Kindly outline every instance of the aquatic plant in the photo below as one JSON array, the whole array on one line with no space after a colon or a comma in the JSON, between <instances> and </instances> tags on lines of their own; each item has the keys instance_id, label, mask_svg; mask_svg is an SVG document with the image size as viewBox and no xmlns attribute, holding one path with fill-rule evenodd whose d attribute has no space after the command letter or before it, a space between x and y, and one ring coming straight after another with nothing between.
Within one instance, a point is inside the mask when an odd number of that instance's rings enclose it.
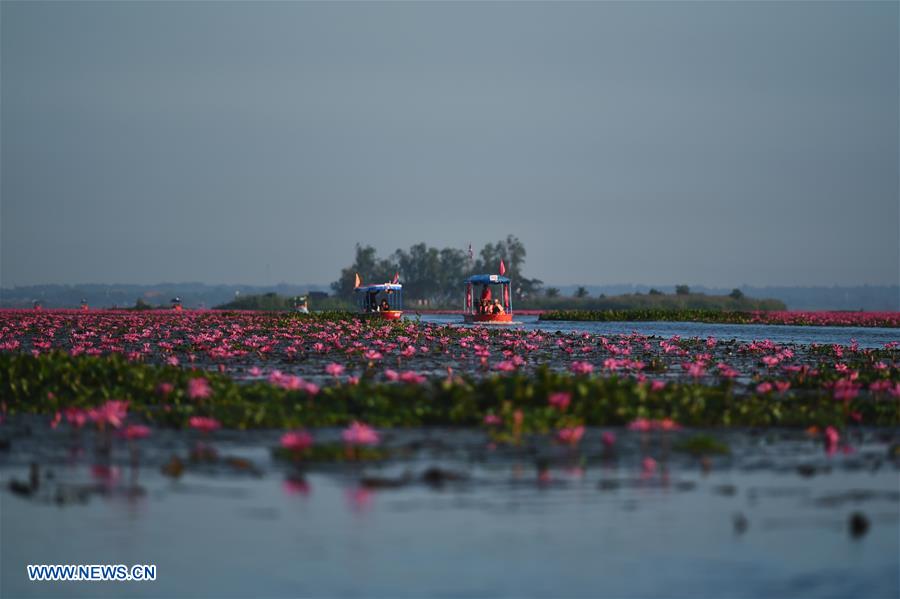
<instances>
[{"instance_id":1,"label":"aquatic plant","mask_svg":"<svg viewBox=\"0 0 900 599\"><path fill-rule=\"evenodd\" d=\"M675 443L673 447L674 450L691 454L695 456L726 455L730 453L730 448L726 443L713 436L705 434L697 434L680 440Z\"/></svg>"},{"instance_id":2,"label":"aquatic plant","mask_svg":"<svg viewBox=\"0 0 900 599\"><path fill-rule=\"evenodd\" d=\"M849 312L827 311L738 311L703 309L611 309L607 310L555 310L542 312L539 320L550 321L589 321L612 322L651 321L700 322L734 324L762 324L773 325L874 327L896 328L900 326L900 312Z\"/></svg>"},{"instance_id":3,"label":"aquatic plant","mask_svg":"<svg viewBox=\"0 0 900 599\"><path fill-rule=\"evenodd\" d=\"M859 348L858 344L798 346L778 344L766 339L745 343L708 337L659 339L638 334L618 335L451 327L411 322L388 323L276 313L0 311L0 418L21 413L54 414L54 425L82 426L94 416L113 428L124 419L102 407L113 398L126 403L129 414L151 425L188 427L191 418L214 418L227 428L344 426L357 419L376 426L485 425L514 440L527 431L552 431L579 425L623 425L641 419L687 425L795 425L896 424L900 391L900 345L890 342L880 349Z\"/></svg>"},{"instance_id":4,"label":"aquatic plant","mask_svg":"<svg viewBox=\"0 0 900 599\"><path fill-rule=\"evenodd\" d=\"M195 377L190 370L131 362L119 355L99 357L51 353L38 356L0 353L0 389L5 417L25 413L64 414L73 427L83 424L82 410L111 425L122 421L119 404L107 405L110 394L127 401L129 413L151 425L176 427L191 426L207 431L216 429L210 418L232 428L338 426L361 420L375 426L479 425L490 415L488 425L546 432L559 427L566 418L576 418L591 426L616 425L647 421L649 430L672 428L675 422L687 426L845 425L852 413L867 425L900 425L900 400L878 386L874 393L861 386L857 395L835 399L832 387L837 376L822 370L813 376L810 368L794 372L790 394L760 393L725 382L713 384L677 380L658 388L632 377L576 375L540 366L532 373L497 374L482 378L454 375L453 379L439 378L416 384L382 383L366 377L354 385L341 383L324 387L314 395L305 388L287 388L264 381L239 382L224 374L209 373L206 378L214 394L201 406L187 396L187 382ZM891 381L883 372L862 368L857 381ZM565 412L549 404L550 395L562 392L572 394ZM165 395L156 391L162 382L173 383L173 390ZM893 367L889 376L898 376Z\"/></svg>"}]
</instances>

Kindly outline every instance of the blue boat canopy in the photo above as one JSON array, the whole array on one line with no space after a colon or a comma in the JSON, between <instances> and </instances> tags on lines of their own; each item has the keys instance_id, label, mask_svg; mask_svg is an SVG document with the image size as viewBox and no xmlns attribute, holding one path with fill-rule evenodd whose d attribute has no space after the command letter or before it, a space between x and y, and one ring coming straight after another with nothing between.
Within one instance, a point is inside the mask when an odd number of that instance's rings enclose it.
<instances>
[{"instance_id":1,"label":"blue boat canopy","mask_svg":"<svg viewBox=\"0 0 900 599\"><path fill-rule=\"evenodd\" d=\"M385 291L398 291L402 290L402 285L393 283L385 283L383 284L371 284L365 285L355 288L355 291L363 293Z\"/></svg>"},{"instance_id":2,"label":"blue boat canopy","mask_svg":"<svg viewBox=\"0 0 900 599\"><path fill-rule=\"evenodd\" d=\"M495 274L480 274L471 276L465 280L466 283L477 284L508 284L512 281L507 277Z\"/></svg>"}]
</instances>

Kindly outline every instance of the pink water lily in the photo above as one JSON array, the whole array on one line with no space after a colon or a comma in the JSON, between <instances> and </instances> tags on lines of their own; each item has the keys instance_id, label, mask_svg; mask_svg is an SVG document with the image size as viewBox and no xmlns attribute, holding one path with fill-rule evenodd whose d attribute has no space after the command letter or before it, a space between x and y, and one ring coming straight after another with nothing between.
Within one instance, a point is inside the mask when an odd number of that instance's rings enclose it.
<instances>
[{"instance_id":1,"label":"pink water lily","mask_svg":"<svg viewBox=\"0 0 900 599\"><path fill-rule=\"evenodd\" d=\"M77 428L82 428L89 418L89 415L87 411L76 407L69 407L64 410L65 417L68 424Z\"/></svg>"},{"instance_id":2,"label":"pink water lily","mask_svg":"<svg viewBox=\"0 0 900 599\"><path fill-rule=\"evenodd\" d=\"M220 422L214 418L197 416L189 418L189 426L202 432L207 433L214 431L220 428L221 426Z\"/></svg>"},{"instance_id":3,"label":"pink water lily","mask_svg":"<svg viewBox=\"0 0 900 599\"><path fill-rule=\"evenodd\" d=\"M593 372L594 366L588 362L580 361L575 361L570 364L570 371L578 375L587 375Z\"/></svg>"},{"instance_id":4,"label":"pink water lily","mask_svg":"<svg viewBox=\"0 0 900 599\"><path fill-rule=\"evenodd\" d=\"M399 375L399 380L405 383L410 384L420 384L424 383L428 379L425 376L412 371L405 371Z\"/></svg>"},{"instance_id":5,"label":"pink water lily","mask_svg":"<svg viewBox=\"0 0 900 599\"><path fill-rule=\"evenodd\" d=\"M129 425L122 431L122 435L129 440L134 440L148 437L152 432L149 427L142 425Z\"/></svg>"},{"instance_id":6,"label":"pink water lily","mask_svg":"<svg viewBox=\"0 0 900 599\"><path fill-rule=\"evenodd\" d=\"M283 448L293 452L303 452L313 445L313 441L312 436L306 431L299 430L297 431L290 431L283 434L280 440L280 444Z\"/></svg>"},{"instance_id":7,"label":"pink water lily","mask_svg":"<svg viewBox=\"0 0 900 599\"><path fill-rule=\"evenodd\" d=\"M191 399L201 399L210 397L212 394L212 389L208 382L205 378L199 377L190 379L188 383L188 397Z\"/></svg>"},{"instance_id":8,"label":"pink water lily","mask_svg":"<svg viewBox=\"0 0 900 599\"><path fill-rule=\"evenodd\" d=\"M332 362L325 366L325 371L329 376L337 377L344 373L345 367L340 364Z\"/></svg>"},{"instance_id":9,"label":"pink water lily","mask_svg":"<svg viewBox=\"0 0 900 599\"><path fill-rule=\"evenodd\" d=\"M756 392L763 394L769 393L773 390L773 386L771 382L766 381L756 386Z\"/></svg>"},{"instance_id":10,"label":"pink water lily","mask_svg":"<svg viewBox=\"0 0 900 599\"><path fill-rule=\"evenodd\" d=\"M561 428L557 433L557 439L564 444L575 445L580 441L583 436L585 428L582 424L578 426Z\"/></svg>"},{"instance_id":11,"label":"pink water lily","mask_svg":"<svg viewBox=\"0 0 900 599\"><path fill-rule=\"evenodd\" d=\"M354 421L349 427L342 432L342 437L345 443L349 445L377 445L380 441L378 433L371 427L366 424Z\"/></svg>"},{"instance_id":12,"label":"pink water lily","mask_svg":"<svg viewBox=\"0 0 900 599\"><path fill-rule=\"evenodd\" d=\"M561 411L565 411L571 403L571 393L567 392L556 392L548 395L548 401L549 405Z\"/></svg>"},{"instance_id":13,"label":"pink water lily","mask_svg":"<svg viewBox=\"0 0 900 599\"><path fill-rule=\"evenodd\" d=\"M824 432L824 440L826 451L830 454L836 452L840 439L840 434L834 427L828 426Z\"/></svg>"},{"instance_id":14,"label":"pink water lily","mask_svg":"<svg viewBox=\"0 0 900 599\"><path fill-rule=\"evenodd\" d=\"M645 432L653 429L653 424L650 420L643 418L638 418L629 423L628 428L633 431Z\"/></svg>"},{"instance_id":15,"label":"pink water lily","mask_svg":"<svg viewBox=\"0 0 900 599\"><path fill-rule=\"evenodd\" d=\"M486 414L483 419L483 423L488 426L499 426L502 424L502 420L499 416L492 414Z\"/></svg>"},{"instance_id":16,"label":"pink water lily","mask_svg":"<svg viewBox=\"0 0 900 599\"><path fill-rule=\"evenodd\" d=\"M88 410L87 414L89 419L101 426L103 426L107 424L115 428L121 427L124 422L127 415L128 405L127 401L110 400L99 407Z\"/></svg>"}]
</instances>

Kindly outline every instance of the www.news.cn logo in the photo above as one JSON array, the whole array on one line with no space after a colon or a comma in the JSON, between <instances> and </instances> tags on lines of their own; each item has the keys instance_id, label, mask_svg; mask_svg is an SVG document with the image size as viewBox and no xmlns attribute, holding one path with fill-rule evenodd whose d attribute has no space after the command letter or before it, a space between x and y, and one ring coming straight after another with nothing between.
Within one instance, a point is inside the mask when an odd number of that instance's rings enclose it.
<instances>
[{"instance_id":1,"label":"www.news.cn logo","mask_svg":"<svg viewBox=\"0 0 900 599\"><path fill-rule=\"evenodd\" d=\"M27 565L27 572L30 581L156 581L156 565L139 564L129 567L123 564L111 565Z\"/></svg>"}]
</instances>

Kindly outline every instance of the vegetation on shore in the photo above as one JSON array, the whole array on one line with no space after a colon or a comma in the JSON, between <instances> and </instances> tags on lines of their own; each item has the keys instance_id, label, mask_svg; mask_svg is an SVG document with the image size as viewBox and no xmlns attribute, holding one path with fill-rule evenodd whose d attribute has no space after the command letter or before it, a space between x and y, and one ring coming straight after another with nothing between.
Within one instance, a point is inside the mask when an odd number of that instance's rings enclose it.
<instances>
[{"instance_id":1,"label":"vegetation on shore","mask_svg":"<svg viewBox=\"0 0 900 599\"><path fill-rule=\"evenodd\" d=\"M539 318L545 321L588 321L611 322L650 321L694 322L726 324L756 324L810 326L842 326L900 328L900 312L826 312L774 311L745 311L698 309L607 309L605 310L555 310L542 313Z\"/></svg>"},{"instance_id":2,"label":"vegetation on shore","mask_svg":"<svg viewBox=\"0 0 900 599\"><path fill-rule=\"evenodd\" d=\"M729 295L710 295L689 292L684 293L668 294L653 290L653 293L645 294L636 293L611 296L591 297L587 296L579 297L546 296L518 303L515 307L523 309L541 309L554 311L603 312L611 311L641 313L683 313L687 315L696 312L732 312L775 311L786 310L785 304L779 300L751 298L733 293ZM596 320L593 318L578 318L578 320Z\"/></svg>"},{"instance_id":3,"label":"vegetation on shore","mask_svg":"<svg viewBox=\"0 0 900 599\"><path fill-rule=\"evenodd\" d=\"M270 291L270 293L242 296L224 304L218 305L213 309L222 310L282 311L294 310L299 301L298 297L285 297ZM334 297L319 297L308 301L310 310L324 311L349 310L354 307L351 303Z\"/></svg>"}]
</instances>

